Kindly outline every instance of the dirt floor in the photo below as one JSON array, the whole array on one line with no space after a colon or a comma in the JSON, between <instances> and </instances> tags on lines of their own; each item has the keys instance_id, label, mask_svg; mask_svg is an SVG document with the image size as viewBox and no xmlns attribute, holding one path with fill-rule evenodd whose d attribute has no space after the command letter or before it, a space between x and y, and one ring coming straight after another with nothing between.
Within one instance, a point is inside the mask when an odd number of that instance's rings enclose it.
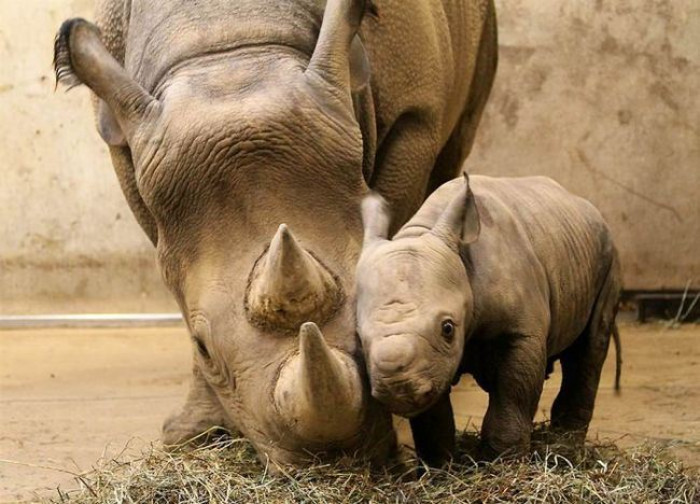
<instances>
[{"instance_id":1,"label":"dirt floor","mask_svg":"<svg viewBox=\"0 0 700 504\"><path fill-rule=\"evenodd\" d=\"M117 330L41 330L0 332L0 502L31 500L34 496L50 494L58 486L73 487L71 474L87 470L101 458L121 453L127 444L134 450L157 439L163 419L180 404L186 391L190 363L189 342L183 328ZM687 325L674 330L657 323L640 326L626 324L621 327L624 350L623 391L619 397L613 392L614 358L610 354L602 381L590 435L628 446L650 441L663 444L695 471L700 467L700 325ZM453 395L458 424L478 425L485 410L487 396L470 380L464 378ZM541 405L540 417L545 417L558 387L559 376L556 372L547 383ZM399 428L405 440L407 421L398 421Z\"/></svg>"}]
</instances>

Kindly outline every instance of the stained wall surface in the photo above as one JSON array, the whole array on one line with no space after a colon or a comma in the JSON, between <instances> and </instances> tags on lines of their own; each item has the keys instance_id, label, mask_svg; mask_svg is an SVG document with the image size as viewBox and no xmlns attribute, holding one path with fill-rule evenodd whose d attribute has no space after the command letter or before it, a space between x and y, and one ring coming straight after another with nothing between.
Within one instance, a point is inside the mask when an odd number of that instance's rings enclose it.
<instances>
[{"instance_id":1,"label":"stained wall surface","mask_svg":"<svg viewBox=\"0 0 700 504\"><path fill-rule=\"evenodd\" d=\"M683 288L688 280L700 288L700 4L694 0L499 0L500 57L499 74L468 165L471 172L499 175L545 174L553 177L569 189L594 201L609 221L621 252L627 289ZM0 207L0 313L156 311L176 309L155 268L153 250L125 204L105 148L93 126L89 95L85 89L54 93L51 59L54 33L64 18L75 16L92 17L93 0L0 0Z\"/></svg>"},{"instance_id":2,"label":"stained wall surface","mask_svg":"<svg viewBox=\"0 0 700 504\"><path fill-rule=\"evenodd\" d=\"M700 3L694 0L498 0L500 65L495 87L479 133L477 146L468 162L470 171L498 175L547 174L570 190L591 200L602 211L614 233L623 265L625 287L629 289L683 289L687 282L700 289Z\"/></svg>"},{"instance_id":3,"label":"stained wall surface","mask_svg":"<svg viewBox=\"0 0 700 504\"><path fill-rule=\"evenodd\" d=\"M135 222L123 198L106 149L94 126L89 93L83 88L66 93L60 89L55 92L52 65L54 35L63 20L75 16L92 18L93 0L0 0L0 175L0 314L75 312L171 311L176 309L155 268L153 247Z\"/></svg>"}]
</instances>

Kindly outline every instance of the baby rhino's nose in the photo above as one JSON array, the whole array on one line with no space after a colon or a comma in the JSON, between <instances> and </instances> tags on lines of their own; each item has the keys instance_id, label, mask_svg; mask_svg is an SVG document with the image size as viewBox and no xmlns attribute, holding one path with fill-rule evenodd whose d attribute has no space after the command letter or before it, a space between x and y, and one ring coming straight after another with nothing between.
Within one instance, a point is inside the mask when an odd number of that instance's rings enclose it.
<instances>
[{"instance_id":1,"label":"baby rhino's nose","mask_svg":"<svg viewBox=\"0 0 700 504\"><path fill-rule=\"evenodd\" d=\"M416 356L416 348L413 342L403 337L397 336L393 336L384 339L374 345L372 349L372 360L376 370L385 375L392 374L405 370L414 360Z\"/></svg>"}]
</instances>

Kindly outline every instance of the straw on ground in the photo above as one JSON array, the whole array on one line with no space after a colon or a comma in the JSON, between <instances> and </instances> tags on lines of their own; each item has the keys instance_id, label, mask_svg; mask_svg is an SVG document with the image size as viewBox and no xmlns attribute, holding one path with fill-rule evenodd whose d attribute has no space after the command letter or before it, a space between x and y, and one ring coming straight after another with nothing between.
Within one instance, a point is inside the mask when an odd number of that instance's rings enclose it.
<instances>
[{"instance_id":1,"label":"straw on ground","mask_svg":"<svg viewBox=\"0 0 700 504\"><path fill-rule=\"evenodd\" d=\"M417 478L414 466L398 465L391 470L374 471L367 465L344 460L297 470L287 470L274 476L258 461L252 448L246 440L225 438L195 450L170 453L154 446L135 459L106 461L91 473L80 477L81 490L60 493L53 502L96 503L282 503L293 502L316 503L447 503L452 502L485 503L700 503L700 476L685 471L680 463L664 456L662 447L648 445L626 452L611 444L587 443L585 449L574 453L564 446L545 445L542 434L533 441L534 452L526 459L477 464L469 456L478 441L477 434L466 432L459 437L459 456L447 470L426 470Z\"/></svg>"}]
</instances>

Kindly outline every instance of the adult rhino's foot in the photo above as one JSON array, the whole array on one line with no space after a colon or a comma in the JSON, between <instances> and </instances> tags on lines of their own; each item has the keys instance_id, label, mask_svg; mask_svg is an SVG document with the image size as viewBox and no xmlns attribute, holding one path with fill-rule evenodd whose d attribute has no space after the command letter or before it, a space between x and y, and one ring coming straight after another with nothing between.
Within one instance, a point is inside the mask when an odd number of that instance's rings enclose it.
<instances>
[{"instance_id":1,"label":"adult rhino's foot","mask_svg":"<svg viewBox=\"0 0 700 504\"><path fill-rule=\"evenodd\" d=\"M205 415L194 414L190 411L184 410L168 417L164 422L161 437L162 443L166 449L176 449L185 446L199 446L208 444L213 440L227 434L237 435L225 426L225 422L214 419Z\"/></svg>"},{"instance_id":2,"label":"adult rhino's foot","mask_svg":"<svg viewBox=\"0 0 700 504\"><path fill-rule=\"evenodd\" d=\"M218 399L195 367L193 378L185 404L180 411L169 416L165 421L163 425L161 440L166 449L176 449L188 445L197 446L209 443L215 438L227 433L236 436L238 435L227 420Z\"/></svg>"}]
</instances>

